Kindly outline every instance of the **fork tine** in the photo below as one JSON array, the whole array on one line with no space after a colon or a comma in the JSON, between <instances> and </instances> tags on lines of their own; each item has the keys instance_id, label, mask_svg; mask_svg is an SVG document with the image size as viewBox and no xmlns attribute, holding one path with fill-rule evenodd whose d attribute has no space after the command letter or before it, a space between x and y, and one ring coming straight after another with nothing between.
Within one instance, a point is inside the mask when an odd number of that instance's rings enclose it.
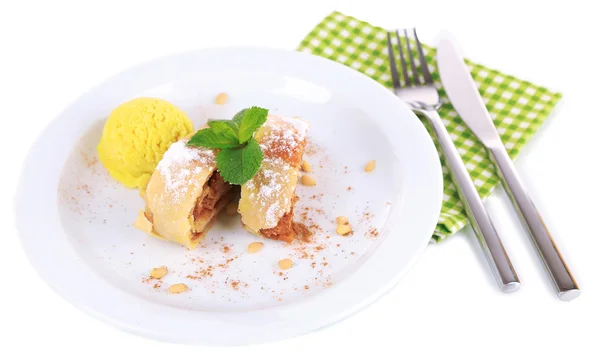
<instances>
[{"instance_id":1,"label":"fork tine","mask_svg":"<svg viewBox=\"0 0 600 360\"><path fill-rule=\"evenodd\" d=\"M393 46L391 40L390 32L387 33L388 47L388 51L390 67L393 85L396 90L400 89L401 85L398 72L397 70L395 57L394 55Z\"/></svg>"},{"instance_id":2,"label":"fork tine","mask_svg":"<svg viewBox=\"0 0 600 360\"><path fill-rule=\"evenodd\" d=\"M401 43L399 35L398 30L395 31L396 35L400 57L401 64L403 75L404 80L407 87L411 87L411 82L409 77L408 74L407 67L404 56L403 51L402 43Z\"/></svg>"},{"instance_id":3,"label":"fork tine","mask_svg":"<svg viewBox=\"0 0 600 360\"><path fill-rule=\"evenodd\" d=\"M413 32L416 43L418 53L421 66L425 82L426 83L433 83L433 80L430 72L425 58L420 40L419 40L417 35L416 28L413 28Z\"/></svg>"},{"instance_id":4,"label":"fork tine","mask_svg":"<svg viewBox=\"0 0 600 360\"><path fill-rule=\"evenodd\" d=\"M410 44L406 28L405 30L404 28L404 34L406 41L408 53L408 57L411 64L412 72L416 85L421 85L421 84L417 70L416 64L414 60L414 58Z\"/></svg>"}]
</instances>

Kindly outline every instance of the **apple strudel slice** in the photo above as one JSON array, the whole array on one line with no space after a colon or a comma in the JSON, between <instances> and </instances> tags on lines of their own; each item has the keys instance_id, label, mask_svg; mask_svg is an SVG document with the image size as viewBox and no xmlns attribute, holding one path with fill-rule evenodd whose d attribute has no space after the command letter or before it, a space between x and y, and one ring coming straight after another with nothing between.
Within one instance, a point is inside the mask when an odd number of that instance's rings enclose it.
<instances>
[{"instance_id":1,"label":"apple strudel slice","mask_svg":"<svg viewBox=\"0 0 600 360\"><path fill-rule=\"evenodd\" d=\"M306 142L306 134L309 126L307 122L301 119L269 114L266 123L255 133L255 138L259 143L264 155L261 167L253 178L242 185L238 211L241 215L243 227L253 233L266 238L291 242L296 236L296 225L293 220L294 215L293 211L297 198L295 192L298 180L299 171Z\"/></svg>"},{"instance_id":2,"label":"apple strudel slice","mask_svg":"<svg viewBox=\"0 0 600 360\"><path fill-rule=\"evenodd\" d=\"M171 145L153 173L147 187L145 195L146 207L145 211L141 212L134 225L138 228L150 234L168 241L176 242L191 249L195 248L202 238L214 223L218 215L235 196L235 191L233 186L225 182L216 170L216 152L211 149L186 146L187 140L181 140Z\"/></svg>"}]
</instances>

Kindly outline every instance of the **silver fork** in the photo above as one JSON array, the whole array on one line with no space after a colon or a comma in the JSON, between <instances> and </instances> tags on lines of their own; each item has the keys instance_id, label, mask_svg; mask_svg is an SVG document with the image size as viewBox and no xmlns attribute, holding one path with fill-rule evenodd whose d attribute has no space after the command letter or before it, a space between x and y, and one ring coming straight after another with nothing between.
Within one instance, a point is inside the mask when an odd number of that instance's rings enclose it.
<instances>
[{"instance_id":1,"label":"silver fork","mask_svg":"<svg viewBox=\"0 0 600 360\"><path fill-rule=\"evenodd\" d=\"M422 114L428 119L441 147L446 164L450 171L453 180L458 190L459 195L487 260L502 291L511 292L518 290L520 286L520 282L509 258L467 170L444 125L437 111L441 105L441 101L426 62L421 44L417 36L416 29L412 28L412 32L422 74L422 79L420 78L407 30L403 30L407 51L403 49L398 30L387 33L389 59L394 92L400 99L407 103L414 112ZM398 73L392 40L394 35L398 44L398 51L402 74L402 79ZM407 60L410 65L411 77L409 73L409 67Z\"/></svg>"}]
</instances>

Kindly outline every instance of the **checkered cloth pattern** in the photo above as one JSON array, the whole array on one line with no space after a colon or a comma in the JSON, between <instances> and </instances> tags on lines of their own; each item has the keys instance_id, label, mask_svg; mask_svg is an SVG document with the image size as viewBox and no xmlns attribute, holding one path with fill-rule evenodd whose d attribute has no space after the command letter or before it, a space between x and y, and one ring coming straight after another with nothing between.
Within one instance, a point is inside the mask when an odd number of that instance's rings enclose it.
<instances>
[{"instance_id":1,"label":"checkered cloth pattern","mask_svg":"<svg viewBox=\"0 0 600 360\"><path fill-rule=\"evenodd\" d=\"M509 155L514 159L523 147L547 118L561 98L561 94L502 73L471 61L465 60L484 100ZM333 12L314 28L299 45L298 50L315 54L342 63L363 73L391 89L392 83L389 71L386 30L338 12ZM481 197L486 199L500 181L484 148L462 121L450 103L441 85L435 59L435 49L424 45L425 57L443 102L439 113L461 156ZM437 227L433 235L433 240L440 241L453 234L468 224L468 219L437 144L441 159L444 178L444 194L442 208ZM436 140L427 122L422 121L432 136ZM404 40L401 45L408 52ZM394 47L399 46L394 40ZM416 51L413 43L412 50Z\"/></svg>"}]
</instances>

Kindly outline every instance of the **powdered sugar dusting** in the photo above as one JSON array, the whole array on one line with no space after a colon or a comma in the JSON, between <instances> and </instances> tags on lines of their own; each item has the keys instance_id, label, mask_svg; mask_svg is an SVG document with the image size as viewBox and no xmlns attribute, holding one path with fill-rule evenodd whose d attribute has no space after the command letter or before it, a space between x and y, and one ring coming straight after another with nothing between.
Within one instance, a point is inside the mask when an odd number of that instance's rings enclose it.
<instances>
[{"instance_id":1,"label":"powdered sugar dusting","mask_svg":"<svg viewBox=\"0 0 600 360\"><path fill-rule=\"evenodd\" d=\"M309 125L304 120L288 117L283 117L275 115L269 115L267 120L264 126L264 130L259 140L261 149L266 157L283 159L289 163L296 164L301 158L307 130Z\"/></svg>"},{"instance_id":2,"label":"powdered sugar dusting","mask_svg":"<svg viewBox=\"0 0 600 360\"><path fill-rule=\"evenodd\" d=\"M277 176L277 175L274 171L270 170L265 170L263 173L264 177L269 180L269 183L262 186L258 194L261 197L268 197L270 196L281 189L281 184L276 182Z\"/></svg>"},{"instance_id":3,"label":"powdered sugar dusting","mask_svg":"<svg viewBox=\"0 0 600 360\"><path fill-rule=\"evenodd\" d=\"M215 155L214 151L206 148L196 147L187 147L186 141L182 140L174 143L170 146L157 166L157 169L163 177L165 186L165 191L170 193L174 202L178 201L189 191L190 186L194 185L194 175L198 175L207 167L215 167ZM189 166L193 162L197 164Z\"/></svg>"},{"instance_id":4,"label":"powdered sugar dusting","mask_svg":"<svg viewBox=\"0 0 600 360\"><path fill-rule=\"evenodd\" d=\"M291 205L291 197L284 193L288 189L290 181L290 172L293 168L281 159L275 158L264 158L261 169L258 175L243 185L246 189L251 190L249 197L256 204L256 208L264 212L264 221L263 228L271 228L276 226L281 216L288 211ZM258 188L258 192L254 191Z\"/></svg>"}]
</instances>

